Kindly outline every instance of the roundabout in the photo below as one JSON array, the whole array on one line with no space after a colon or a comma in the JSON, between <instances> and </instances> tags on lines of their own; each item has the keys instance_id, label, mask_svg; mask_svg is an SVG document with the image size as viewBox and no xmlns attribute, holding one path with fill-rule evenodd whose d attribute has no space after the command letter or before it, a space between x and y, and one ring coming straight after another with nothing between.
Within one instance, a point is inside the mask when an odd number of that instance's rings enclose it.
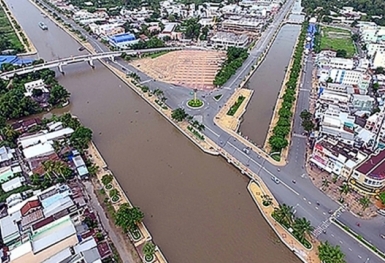
<instances>
[{"instance_id":1,"label":"roundabout","mask_svg":"<svg viewBox=\"0 0 385 263\"><path fill-rule=\"evenodd\" d=\"M192 99L188 101L187 104L188 107L194 109L198 109L203 107L204 106L204 102L202 100L198 99Z\"/></svg>"}]
</instances>

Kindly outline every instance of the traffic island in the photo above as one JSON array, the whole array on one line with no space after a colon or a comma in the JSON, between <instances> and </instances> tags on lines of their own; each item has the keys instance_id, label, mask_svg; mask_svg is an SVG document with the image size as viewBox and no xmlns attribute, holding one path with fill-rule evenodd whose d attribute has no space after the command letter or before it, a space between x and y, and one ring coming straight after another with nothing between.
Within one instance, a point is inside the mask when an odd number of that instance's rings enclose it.
<instances>
[{"instance_id":1,"label":"traffic island","mask_svg":"<svg viewBox=\"0 0 385 263\"><path fill-rule=\"evenodd\" d=\"M198 99L192 99L188 101L187 104L188 107L194 109L199 109L203 107L204 106L204 102L202 100Z\"/></svg>"},{"instance_id":2,"label":"traffic island","mask_svg":"<svg viewBox=\"0 0 385 263\"><path fill-rule=\"evenodd\" d=\"M275 208L279 207L279 204L262 180L258 180L257 182L251 180L247 188L258 208L265 219L283 243L292 251L304 262L308 262L321 263L321 262L317 254L317 249L319 245L319 241L315 239L312 240L310 249L307 248L302 244L285 228L275 220L272 216L275 210ZM267 205L266 200L268 200L269 205Z\"/></svg>"}]
</instances>

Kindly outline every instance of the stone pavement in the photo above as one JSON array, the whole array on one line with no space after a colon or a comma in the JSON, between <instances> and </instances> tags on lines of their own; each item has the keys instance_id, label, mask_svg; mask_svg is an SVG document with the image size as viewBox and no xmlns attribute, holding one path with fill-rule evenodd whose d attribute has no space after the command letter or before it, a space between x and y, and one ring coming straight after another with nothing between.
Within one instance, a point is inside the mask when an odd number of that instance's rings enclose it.
<instances>
[{"instance_id":1,"label":"stone pavement","mask_svg":"<svg viewBox=\"0 0 385 263\"><path fill-rule=\"evenodd\" d=\"M333 180L333 176L326 171L322 171L314 165L310 164L307 167L307 172L312 180L313 184L319 189L332 199L341 205L345 204L350 212L356 216L358 216L363 219L369 219L373 217L377 216L377 209L375 205L375 199L371 197L371 204L367 209L363 210L362 206L359 201L363 196L352 189L348 194L341 193L341 189L342 185L346 183L342 178L337 180ZM343 203L339 202L341 198L345 199ZM326 180L329 183L325 183Z\"/></svg>"},{"instance_id":2,"label":"stone pavement","mask_svg":"<svg viewBox=\"0 0 385 263\"><path fill-rule=\"evenodd\" d=\"M312 245L312 249L307 249L296 239L284 228L272 218L271 214L273 213L274 207L278 207L279 205L269 190L264 184L262 180L258 180L258 184L251 181L248 186L248 189L253 199L256 203L259 209L266 220L276 233L281 240L285 243L288 248L294 252L302 261L310 263L319 263L321 262L318 256L318 251L319 241L315 239L311 240ZM263 206L263 196L268 195L272 200L272 204L268 206Z\"/></svg>"}]
</instances>

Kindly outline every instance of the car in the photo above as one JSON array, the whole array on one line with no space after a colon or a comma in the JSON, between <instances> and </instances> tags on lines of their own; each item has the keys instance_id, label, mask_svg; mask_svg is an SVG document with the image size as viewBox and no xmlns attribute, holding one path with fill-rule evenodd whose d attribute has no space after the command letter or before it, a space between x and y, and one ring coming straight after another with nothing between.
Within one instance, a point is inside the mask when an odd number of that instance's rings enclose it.
<instances>
[{"instance_id":1,"label":"car","mask_svg":"<svg viewBox=\"0 0 385 263\"><path fill-rule=\"evenodd\" d=\"M275 178L274 176L270 178L277 184L281 183L280 182L280 181L276 176Z\"/></svg>"},{"instance_id":2,"label":"car","mask_svg":"<svg viewBox=\"0 0 385 263\"><path fill-rule=\"evenodd\" d=\"M82 46L77 49L80 51L86 50L85 49L85 47Z\"/></svg>"}]
</instances>

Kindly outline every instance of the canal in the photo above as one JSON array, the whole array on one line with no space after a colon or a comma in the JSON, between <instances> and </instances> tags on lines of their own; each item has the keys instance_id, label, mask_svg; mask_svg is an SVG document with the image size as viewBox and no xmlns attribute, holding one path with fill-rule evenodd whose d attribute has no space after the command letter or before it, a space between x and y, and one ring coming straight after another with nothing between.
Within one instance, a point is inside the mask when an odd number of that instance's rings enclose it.
<instances>
[{"instance_id":1,"label":"canal","mask_svg":"<svg viewBox=\"0 0 385 263\"><path fill-rule=\"evenodd\" d=\"M99 63L95 63L94 71L85 63L64 68L66 75L58 77L59 82L72 93L70 111L94 131L94 141L102 153L111 169L134 204L140 207L145 213L145 223L170 263L199 262L262 262L285 262L289 263L300 262L278 239L266 223L246 190L248 180L237 170L219 157L210 156L203 153L108 70ZM27 0L12 1L8 0L8 4L13 6L12 11L38 50L40 57L47 60L79 54L78 50L79 44L49 20L43 18L39 11ZM48 31L42 31L37 24L43 20L48 25Z\"/></svg>"},{"instance_id":2,"label":"canal","mask_svg":"<svg viewBox=\"0 0 385 263\"><path fill-rule=\"evenodd\" d=\"M247 85L251 89L255 91L248 105L247 110L243 117L243 120L240 127L240 130L244 136L248 136L251 141L262 147L263 147L272 117L278 96L281 89L283 80L292 55L293 49L300 31L300 25L284 25L279 32L265 59L250 79Z\"/></svg>"}]
</instances>

